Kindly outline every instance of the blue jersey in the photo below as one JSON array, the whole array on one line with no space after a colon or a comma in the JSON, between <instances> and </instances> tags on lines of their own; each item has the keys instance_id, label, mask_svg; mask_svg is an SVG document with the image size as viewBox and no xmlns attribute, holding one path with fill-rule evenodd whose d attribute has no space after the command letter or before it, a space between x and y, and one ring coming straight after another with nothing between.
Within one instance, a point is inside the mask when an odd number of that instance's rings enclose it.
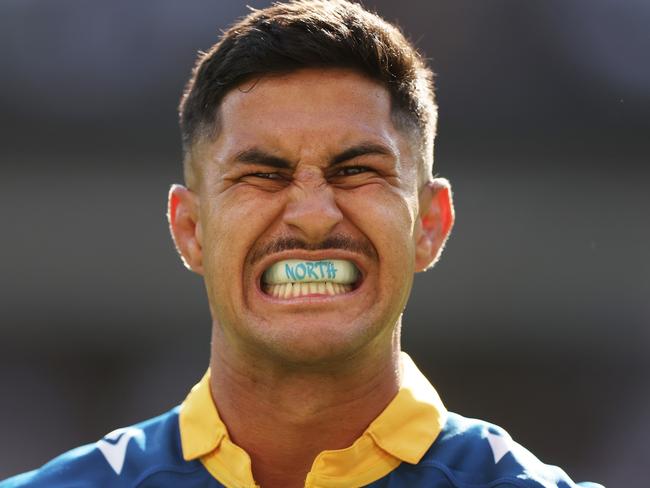
<instances>
[{"instance_id":1,"label":"blue jersey","mask_svg":"<svg viewBox=\"0 0 650 488\"><path fill-rule=\"evenodd\" d=\"M561 469L543 463L516 442L501 428L483 421L465 418L445 410L431 386L406 356L405 384L393 401L350 448L334 451L325 451L316 458L305 483L308 488L350 487L417 488L595 488L602 486L591 483L574 483ZM72 450L36 470L0 482L0 488L42 487L49 488L113 487L146 488L196 488L201 487L256 488L248 455L229 439L211 398L208 373L182 405L160 416L131 427L116 430L95 443Z\"/></svg>"}]
</instances>

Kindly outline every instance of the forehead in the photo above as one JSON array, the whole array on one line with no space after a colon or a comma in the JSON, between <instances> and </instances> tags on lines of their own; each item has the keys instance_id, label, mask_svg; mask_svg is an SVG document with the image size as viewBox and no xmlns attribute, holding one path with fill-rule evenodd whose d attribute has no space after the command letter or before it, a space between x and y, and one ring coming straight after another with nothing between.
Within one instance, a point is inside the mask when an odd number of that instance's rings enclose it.
<instances>
[{"instance_id":1,"label":"forehead","mask_svg":"<svg viewBox=\"0 0 650 488\"><path fill-rule=\"evenodd\" d=\"M227 152L238 149L244 144L260 144L271 145L279 151L324 151L357 142L361 139L372 140L397 147L400 137L391 120L391 98L389 92L378 83L350 70L330 69L307 69L281 75L268 75L242 84L229 92L223 100L219 112L219 133L216 141L221 150Z\"/></svg>"}]
</instances>

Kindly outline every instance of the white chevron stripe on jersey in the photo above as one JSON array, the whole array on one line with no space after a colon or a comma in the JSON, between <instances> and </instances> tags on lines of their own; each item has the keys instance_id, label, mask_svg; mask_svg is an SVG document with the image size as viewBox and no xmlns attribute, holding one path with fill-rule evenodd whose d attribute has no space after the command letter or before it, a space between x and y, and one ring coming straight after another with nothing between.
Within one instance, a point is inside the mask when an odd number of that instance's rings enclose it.
<instances>
[{"instance_id":1,"label":"white chevron stripe on jersey","mask_svg":"<svg viewBox=\"0 0 650 488\"><path fill-rule=\"evenodd\" d=\"M511 450L511 445L510 447L511 440L509 437L496 434L487 431L487 439L493 454L495 464L497 464L503 457L506 454Z\"/></svg>"},{"instance_id":2,"label":"white chevron stripe on jersey","mask_svg":"<svg viewBox=\"0 0 650 488\"><path fill-rule=\"evenodd\" d=\"M122 470L126 454L128 444L131 438L137 437L139 440L144 441L144 433L141 429L135 428L122 428L114 431L108 434L102 439L97 442L97 447L102 453L113 470L119 475ZM141 442L141 447L144 442Z\"/></svg>"}]
</instances>

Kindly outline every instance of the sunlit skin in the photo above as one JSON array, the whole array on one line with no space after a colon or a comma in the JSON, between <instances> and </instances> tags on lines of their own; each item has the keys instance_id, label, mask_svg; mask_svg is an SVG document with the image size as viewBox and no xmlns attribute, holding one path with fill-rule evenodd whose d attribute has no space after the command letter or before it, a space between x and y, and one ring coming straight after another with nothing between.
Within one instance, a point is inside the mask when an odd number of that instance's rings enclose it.
<instances>
[{"instance_id":1,"label":"sunlit skin","mask_svg":"<svg viewBox=\"0 0 650 488\"><path fill-rule=\"evenodd\" d=\"M419 155L411 137L392 126L390 94L380 85L352 71L308 69L284 75L266 76L229 92L221 104L219 131L213 140L196 143L188 189L176 184L170 192L169 222L178 249L188 267L204 277L213 321L211 386L219 412L233 440L250 454L256 481L265 487L302 485L316 455L323 450L348 447L393 398L399 387L400 318L410 292L414 273L425 269L436 259L454 221L449 188L445 180L422 181L418 171ZM262 292L261 274L273 263L283 259L345 259L354 262L363 276L355 290L338 296L319 295L279 300ZM308 248L267 253L262 252L279 239L297 239ZM314 249L334 236L359 244L352 249Z\"/></svg>"}]
</instances>

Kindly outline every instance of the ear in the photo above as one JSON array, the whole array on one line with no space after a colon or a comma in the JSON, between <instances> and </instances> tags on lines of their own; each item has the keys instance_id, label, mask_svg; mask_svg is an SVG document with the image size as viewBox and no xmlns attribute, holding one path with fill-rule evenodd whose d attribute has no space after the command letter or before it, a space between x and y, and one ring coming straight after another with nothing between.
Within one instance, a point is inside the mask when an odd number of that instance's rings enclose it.
<instances>
[{"instance_id":1,"label":"ear","mask_svg":"<svg viewBox=\"0 0 650 488\"><path fill-rule=\"evenodd\" d=\"M450 184L445 178L437 178L427 183L420 191L419 198L419 205L420 211L415 230L415 243L416 247L415 264L415 272L423 271L434 265L440 256L445 243L451 231L455 218Z\"/></svg>"},{"instance_id":2,"label":"ear","mask_svg":"<svg viewBox=\"0 0 650 488\"><path fill-rule=\"evenodd\" d=\"M198 218L199 212L199 202L198 197L195 193L181 185L174 184L170 189L168 197L168 210L167 215L171 234L177 250L183 262L187 268L201 275L203 274L202 259L202 229Z\"/></svg>"}]
</instances>

